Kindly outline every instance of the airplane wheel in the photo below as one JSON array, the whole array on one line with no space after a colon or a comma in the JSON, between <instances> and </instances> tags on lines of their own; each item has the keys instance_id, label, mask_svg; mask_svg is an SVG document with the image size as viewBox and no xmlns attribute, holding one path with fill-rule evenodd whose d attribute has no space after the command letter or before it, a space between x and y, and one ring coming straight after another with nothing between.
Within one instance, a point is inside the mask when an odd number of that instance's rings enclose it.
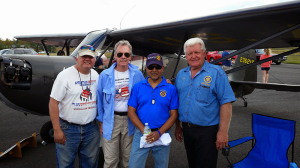
<instances>
[{"instance_id":1,"label":"airplane wheel","mask_svg":"<svg viewBox=\"0 0 300 168\"><path fill-rule=\"evenodd\" d=\"M247 102L245 100L244 105L244 107L247 107Z\"/></svg>"},{"instance_id":2,"label":"airplane wheel","mask_svg":"<svg viewBox=\"0 0 300 168\"><path fill-rule=\"evenodd\" d=\"M54 141L54 132L53 128L52 123L53 122L49 121L45 123L42 127L40 131L41 138L47 143L53 143Z\"/></svg>"}]
</instances>

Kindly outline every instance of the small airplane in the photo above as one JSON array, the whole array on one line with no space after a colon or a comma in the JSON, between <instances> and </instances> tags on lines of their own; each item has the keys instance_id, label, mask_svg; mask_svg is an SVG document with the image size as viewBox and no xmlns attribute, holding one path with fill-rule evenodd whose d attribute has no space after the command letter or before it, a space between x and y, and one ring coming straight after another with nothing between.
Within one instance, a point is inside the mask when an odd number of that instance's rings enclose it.
<instances>
[{"instance_id":1,"label":"small airplane","mask_svg":"<svg viewBox=\"0 0 300 168\"><path fill-rule=\"evenodd\" d=\"M88 44L94 46L97 52L103 51L100 56L107 50L111 50L116 42L120 40L125 39L129 41L133 47L133 52L135 55L146 56L151 53L155 52L160 54L168 59L163 75L167 78L174 79L179 70L188 66L186 59L182 57L184 41L192 37L198 37L203 39L208 51L235 50L237 51L210 63L216 64L221 61L232 57L238 55L235 63L232 69L227 71L228 77L236 97L241 97L244 101L244 105L248 106L244 96L252 93L255 88L299 92L300 85L276 84L267 84L257 82L257 70L256 66L264 62L274 59L274 57L262 60L256 62L255 48L300 47L300 2L298 1L294 1L234 11L202 17L149 26L118 30L112 29L99 30L86 33L75 34L38 35L18 36L14 37L19 40L28 41L42 44L47 55L43 56L20 55L0 56L0 73L1 77L0 88L0 99L8 106L16 110L37 115L49 115L48 102L49 104L49 96L55 79L59 72L70 66L76 64L74 57L75 57L80 46ZM51 120L42 127L40 134L43 140L47 142L53 142L53 132ZM65 49L68 56L50 56L45 45L61 46ZM278 58L300 51L300 48L299 48L274 56ZM70 55L70 47L78 47L73 51ZM113 54L108 64L111 65ZM96 70L100 73L102 70Z\"/></svg>"}]
</instances>

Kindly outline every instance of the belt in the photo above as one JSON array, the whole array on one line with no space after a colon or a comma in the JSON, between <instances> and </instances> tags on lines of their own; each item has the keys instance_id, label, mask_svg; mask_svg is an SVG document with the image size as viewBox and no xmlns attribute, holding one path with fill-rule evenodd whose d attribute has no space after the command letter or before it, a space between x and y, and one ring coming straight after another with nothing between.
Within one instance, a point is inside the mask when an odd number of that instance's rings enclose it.
<instances>
[{"instance_id":1,"label":"belt","mask_svg":"<svg viewBox=\"0 0 300 168\"><path fill-rule=\"evenodd\" d=\"M159 130L159 128L158 128L151 129L151 133L152 132Z\"/></svg>"},{"instance_id":2,"label":"belt","mask_svg":"<svg viewBox=\"0 0 300 168\"><path fill-rule=\"evenodd\" d=\"M182 122L182 124L184 124L188 126L189 127L200 127L202 126L191 124L192 123Z\"/></svg>"},{"instance_id":3,"label":"belt","mask_svg":"<svg viewBox=\"0 0 300 168\"><path fill-rule=\"evenodd\" d=\"M127 113L129 112L122 112L114 111L115 116L116 115L123 116L127 116Z\"/></svg>"},{"instance_id":4,"label":"belt","mask_svg":"<svg viewBox=\"0 0 300 168\"><path fill-rule=\"evenodd\" d=\"M66 120L63 119L59 117L60 121L61 119L62 121L72 125L76 125L81 126L87 125L93 122L93 121L90 122L86 124L81 124L71 123Z\"/></svg>"}]
</instances>

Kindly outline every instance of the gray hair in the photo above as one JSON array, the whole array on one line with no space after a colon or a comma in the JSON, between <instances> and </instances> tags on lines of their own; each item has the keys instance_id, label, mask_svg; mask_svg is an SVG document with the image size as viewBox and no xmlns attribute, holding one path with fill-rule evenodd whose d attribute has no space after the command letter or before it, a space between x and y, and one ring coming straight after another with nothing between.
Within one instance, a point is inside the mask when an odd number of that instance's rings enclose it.
<instances>
[{"instance_id":1,"label":"gray hair","mask_svg":"<svg viewBox=\"0 0 300 168\"><path fill-rule=\"evenodd\" d=\"M191 38L185 42L184 47L184 53L186 53L186 47L190 46L194 46L196 44L200 44L201 46L202 51L205 52L206 50L205 45L202 39L195 37L197 38Z\"/></svg>"},{"instance_id":2,"label":"gray hair","mask_svg":"<svg viewBox=\"0 0 300 168\"><path fill-rule=\"evenodd\" d=\"M130 54L132 55L132 47L130 43L126 40L121 40L115 44L114 49L114 54L118 54L115 52L117 52L117 48L119 45L124 46L122 45L127 45L128 46L130 50Z\"/></svg>"}]
</instances>

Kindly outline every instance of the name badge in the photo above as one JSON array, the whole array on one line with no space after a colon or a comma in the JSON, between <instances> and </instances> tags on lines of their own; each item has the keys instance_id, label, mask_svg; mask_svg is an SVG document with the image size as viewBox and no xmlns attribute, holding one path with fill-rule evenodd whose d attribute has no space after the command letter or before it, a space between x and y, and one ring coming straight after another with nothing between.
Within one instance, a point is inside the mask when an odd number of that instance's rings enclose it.
<instances>
[{"instance_id":1,"label":"name badge","mask_svg":"<svg viewBox=\"0 0 300 168\"><path fill-rule=\"evenodd\" d=\"M121 88L121 96L124 97L129 96L129 91L128 87L123 87L125 88Z\"/></svg>"},{"instance_id":2,"label":"name badge","mask_svg":"<svg viewBox=\"0 0 300 168\"><path fill-rule=\"evenodd\" d=\"M89 97L90 92L86 90L83 90L81 97L88 99Z\"/></svg>"}]
</instances>

